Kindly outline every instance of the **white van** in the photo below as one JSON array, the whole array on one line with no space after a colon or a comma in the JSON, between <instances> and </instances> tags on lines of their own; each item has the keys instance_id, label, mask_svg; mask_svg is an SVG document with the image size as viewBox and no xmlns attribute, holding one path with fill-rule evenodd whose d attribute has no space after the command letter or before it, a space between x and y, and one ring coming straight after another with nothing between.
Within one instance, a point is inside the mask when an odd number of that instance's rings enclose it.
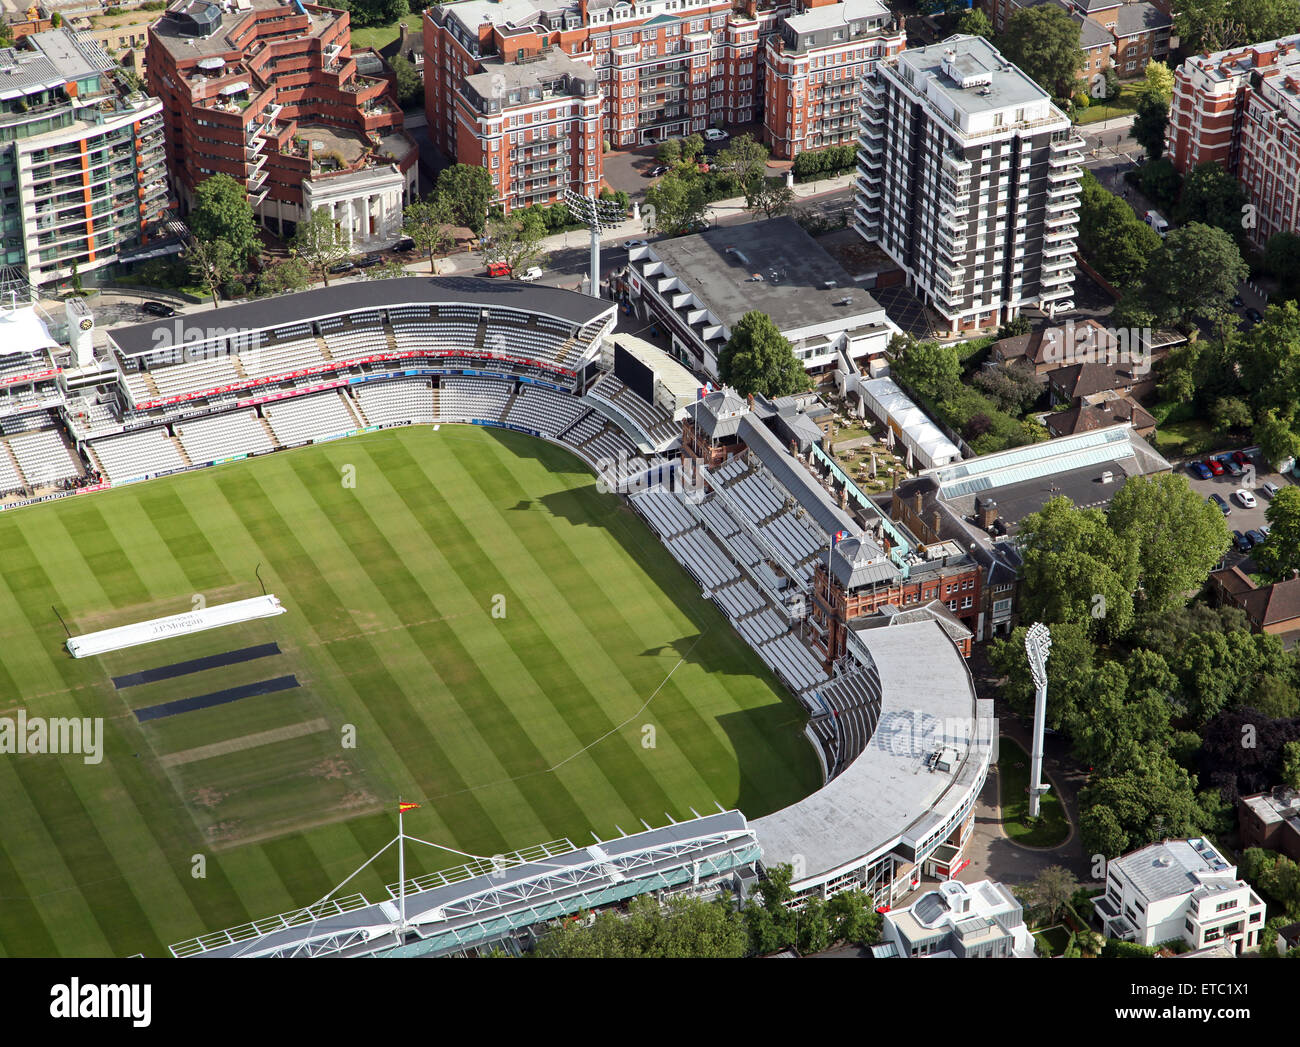
<instances>
[{"instance_id":1,"label":"white van","mask_svg":"<svg viewBox=\"0 0 1300 1047\"><path fill-rule=\"evenodd\" d=\"M1165 236L1169 228L1168 223L1159 213L1153 210L1148 210L1145 215L1145 220L1147 224L1161 236Z\"/></svg>"}]
</instances>

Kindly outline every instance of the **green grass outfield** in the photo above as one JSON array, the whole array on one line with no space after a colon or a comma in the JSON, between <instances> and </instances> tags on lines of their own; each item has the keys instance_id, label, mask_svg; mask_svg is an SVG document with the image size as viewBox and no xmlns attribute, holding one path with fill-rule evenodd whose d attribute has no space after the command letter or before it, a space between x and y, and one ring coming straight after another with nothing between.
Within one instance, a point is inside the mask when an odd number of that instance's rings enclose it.
<instances>
[{"instance_id":1,"label":"green grass outfield","mask_svg":"<svg viewBox=\"0 0 1300 1047\"><path fill-rule=\"evenodd\" d=\"M567 837L579 845L627 831L733 804L754 817L794 802L821 783L800 710L634 514L612 495L599 494L589 469L560 448L513 433L446 425L372 434L0 515L0 715L105 716L106 756L96 767L75 756L0 756L0 953L8 955L162 955L171 943L315 901L393 836L397 794L424 804L406 820L408 832L479 856ZM263 581L289 608L286 615L85 660L67 657L55 604L76 633L190 609L195 593L214 603L261 594L254 572L260 563ZM117 692L109 676L270 640L280 643L281 656ZM293 672L303 687L138 725L129 709ZM328 730L171 766L164 756L322 719ZM398 874L384 859L348 886L376 900ZM408 848L408 876L459 863L464 858ZM355 726L356 748L342 748L341 730ZM355 466L355 488L342 483L344 466ZM196 854L206 862L206 876L192 876Z\"/></svg>"}]
</instances>

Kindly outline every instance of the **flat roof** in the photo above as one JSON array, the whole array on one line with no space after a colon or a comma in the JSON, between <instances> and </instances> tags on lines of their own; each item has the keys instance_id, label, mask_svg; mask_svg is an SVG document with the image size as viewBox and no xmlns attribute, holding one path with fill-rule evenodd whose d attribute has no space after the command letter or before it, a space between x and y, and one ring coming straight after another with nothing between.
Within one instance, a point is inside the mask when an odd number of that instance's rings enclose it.
<instances>
[{"instance_id":1,"label":"flat roof","mask_svg":"<svg viewBox=\"0 0 1300 1047\"><path fill-rule=\"evenodd\" d=\"M827 785L800 802L750 823L760 842L766 866L801 858L806 879L815 879L896 847L910 828L927 819L938 822L950 815L988 753L990 740L975 732L979 713L972 679L962 656L936 621L925 621L860 634L878 670L882 696L879 724L865 750ZM927 757L942 742L964 751L955 768L947 772L927 768Z\"/></svg>"},{"instance_id":2,"label":"flat roof","mask_svg":"<svg viewBox=\"0 0 1300 1047\"><path fill-rule=\"evenodd\" d=\"M958 35L925 47L904 50L898 57L899 65L913 70L913 88L924 95L926 78L932 77L932 84L959 111L969 114L985 113L1045 100L1049 97L1038 84L1006 59L992 44L980 37ZM943 71L944 56L950 50L956 52L956 65L964 75L989 77L987 86L961 87Z\"/></svg>"},{"instance_id":3,"label":"flat roof","mask_svg":"<svg viewBox=\"0 0 1300 1047\"><path fill-rule=\"evenodd\" d=\"M613 339L615 345L623 348L636 359L651 369L658 381L676 398L693 400L701 387L701 381L686 368L658 347L645 340L631 334L615 333Z\"/></svg>"},{"instance_id":4,"label":"flat roof","mask_svg":"<svg viewBox=\"0 0 1300 1047\"><path fill-rule=\"evenodd\" d=\"M704 232L650 243L649 252L683 281L724 325L732 329L749 310L762 310L783 332L840 320L860 327L862 314L877 313L883 323L884 309L821 247L790 217L782 217L742 225L714 227ZM838 304L847 298L851 304Z\"/></svg>"},{"instance_id":5,"label":"flat roof","mask_svg":"<svg viewBox=\"0 0 1300 1047\"><path fill-rule=\"evenodd\" d=\"M840 2L809 8L799 14L787 16L784 22L797 33L802 34L843 25L862 19L881 17L888 18L890 13L888 7L876 0L844 0Z\"/></svg>"},{"instance_id":6,"label":"flat roof","mask_svg":"<svg viewBox=\"0 0 1300 1047\"><path fill-rule=\"evenodd\" d=\"M344 282L331 286L185 314L180 325L174 317L109 330L106 335L125 357L144 356L172 345L177 331L191 340L202 319L210 320L214 329L252 333L357 312L408 305L461 304L487 308L507 308L551 317L581 327L613 311L615 304L576 292L520 281L471 277L412 277Z\"/></svg>"}]
</instances>

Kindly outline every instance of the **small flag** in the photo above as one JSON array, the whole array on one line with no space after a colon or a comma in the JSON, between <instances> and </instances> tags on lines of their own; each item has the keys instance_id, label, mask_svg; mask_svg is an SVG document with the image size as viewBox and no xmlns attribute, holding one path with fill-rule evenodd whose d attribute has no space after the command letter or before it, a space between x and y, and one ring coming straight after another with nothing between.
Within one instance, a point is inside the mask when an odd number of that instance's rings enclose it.
<instances>
[{"instance_id":1,"label":"small flag","mask_svg":"<svg viewBox=\"0 0 1300 1047\"><path fill-rule=\"evenodd\" d=\"M399 802L399 813L403 813L410 810L419 808L420 804L412 802Z\"/></svg>"},{"instance_id":2,"label":"small flag","mask_svg":"<svg viewBox=\"0 0 1300 1047\"><path fill-rule=\"evenodd\" d=\"M844 530L839 530L833 535L832 544L836 544L847 536L847 532Z\"/></svg>"}]
</instances>

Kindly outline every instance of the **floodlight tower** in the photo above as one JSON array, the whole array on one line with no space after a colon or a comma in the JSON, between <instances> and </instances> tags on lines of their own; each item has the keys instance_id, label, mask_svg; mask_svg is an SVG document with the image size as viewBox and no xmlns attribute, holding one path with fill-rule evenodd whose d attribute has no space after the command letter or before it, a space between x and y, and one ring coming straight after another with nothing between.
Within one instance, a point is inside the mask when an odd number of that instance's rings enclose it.
<instances>
[{"instance_id":1,"label":"floodlight tower","mask_svg":"<svg viewBox=\"0 0 1300 1047\"><path fill-rule=\"evenodd\" d=\"M1035 686L1035 711L1029 792L1029 817L1034 818L1039 816L1040 796L1050 788L1042 783L1042 770L1047 689L1046 662L1051 648L1051 638L1049 628L1041 622L1030 626L1025 637L1025 646L1032 676Z\"/></svg>"},{"instance_id":2,"label":"floodlight tower","mask_svg":"<svg viewBox=\"0 0 1300 1047\"><path fill-rule=\"evenodd\" d=\"M602 200L590 195L582 195L570 189L565 189L565 201L569 210L576 220L588 226L590 233L590 293L592 297L600 298L600 235L602 230L614 227L626 220L626 212L617 202Z\"/></svg>"}]
</instances>

